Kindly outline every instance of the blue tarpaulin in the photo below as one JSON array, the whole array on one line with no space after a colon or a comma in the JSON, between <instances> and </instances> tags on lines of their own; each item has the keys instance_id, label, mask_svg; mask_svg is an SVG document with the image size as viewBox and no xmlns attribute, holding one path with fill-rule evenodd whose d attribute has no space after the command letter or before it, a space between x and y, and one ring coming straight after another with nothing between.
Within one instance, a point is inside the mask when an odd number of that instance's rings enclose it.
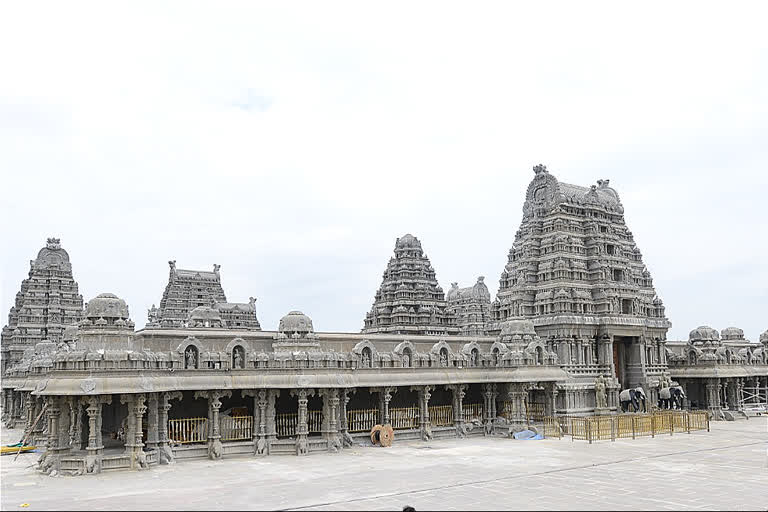
<instances>
[{"instance_id":1,"label":"blue tarpaulin","mask_svg":"<svg viewBox=\"0 0 768 512\"><path fill-rule=\"evenodd\" d=\"M541 434L537 434L530 430L525 429L512 435L516 440L540 440L544 438Z\"/></svg>"}]
</instances>

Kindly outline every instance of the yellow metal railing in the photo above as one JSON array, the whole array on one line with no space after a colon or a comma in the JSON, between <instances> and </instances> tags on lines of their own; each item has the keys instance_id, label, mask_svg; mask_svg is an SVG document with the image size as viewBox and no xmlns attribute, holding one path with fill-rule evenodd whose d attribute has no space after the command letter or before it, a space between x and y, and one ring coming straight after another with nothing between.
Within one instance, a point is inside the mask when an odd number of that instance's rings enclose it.
<instances>
[{"instance_id":1,"label":"yellow metal railing","mask_svg":"<svg viewBox=\"0 0 768 512\"><path fill-rule=\"evenodd\" d=\"M308 427L308 431L311 433L320 433L322 430L322 411L308 411L308 421L307 419Z\"/></svg>"},{"instance_id":2,"label":"yellow metal railing","mask_svg":"<svg viewBox=\"0 0 768 512\"><path fill-rule=\"evenodd\" d=\"M390 409L390 418L392 427L396 430L403 429L414 429L419 427L419 407L406 407L404 408L394 408Z\"/></svg>"},{"instance_id":3,"label":"yellow metal railing","mask_svg":"<svg viewBox=\"0 0 768 512\"><path fill-rule=\"evenodd\" d=\"M172 419L168 421L168 436L173 442L182 444L207 442L208 432L208 418L185 418L183 419Z\"/></svg>"},{"instance_id":4,"label":"yellow metal railing","mask_svg":"<svg viewBox=\"0 0 768 512\"><path fill-rule=\"evenodd\" d=\"M378 423L379 411L378 409L368 409L364 410L347 410L347 425L348 431L352 433L361 432L369 432Z\"/></svg>"},{"instance_id":5,"label":"yellow metal railing","mask_svg":"<svg viewBox=\"0 0 768 512\"><path fill-rule=\"evenodd\" d=\"M444 406L433 406L429 407L429 412L430 424L437 427L444 426L451 426L454 424L453 413L453 405L446 405Z\"/></svg>"},{"instance_id":6,"label":"yellow metal railing","mask_svg":"<svg viewBox=\"0 0 768 512\"><path fill-rule=\"evenodd\" d=\"M483 403L475 403L473 404L463 404L463 411L464 421L469 422L474 418L482 420L483 418Z\"/></svg>"},{"instance_id":7,"label":"yellow metal railing","mask_svg":"<svg viewBox=\"0 0 768 512\"><path fill-rule=\"evenodd\" d=\"M298 413L285 413L276 415L276 433L278 437L289 437L297 435L298 419ZM307 419L308 433L320 433L322 429L322 411L310 411L307 411Z\"/></svg>"},{"instance_id":8,"label":"yellow metal railing","mask_svg":"<svg viewBox=\"0 0 768 512\"><path fill-rule=\"evenodd\" d=\"M276 433L278 437L290 437L296 435L298 418L298 413L287 413L283 414L277 414L275 419L276 423Z\"/></svg>"},{"instance_id":9,"label":"yellow metal railing","mask_svg":"<svg viewBox=\"0 0 768 512\"><path fill-rule=\"evenodd\" d=\"M623 438L633 438L660 434L689 433L696 430L709 430L709 418L706 411L680 411L672 412L666 411L646 414L627 414L581 417L567 417L545 418L540 422L545 424L545 436L548 430L554 430L554 422L558 423L565 435L570 435L573 440L586 440L590 442L600 440L612 440Z\"/></svg>"},{"instance_id":10,"label":"yellow metal railing","mask_svg":"<svg viewBox=\"0 0 768 512\"><path fill-rule=\"evenodd\" d=\"M525 402L526 414L526 418L530 421L539 421L545 417L545 404L533 402L534 403Z\"/></svg>"},{"instance_id":11,"label":"yellow metal railing","mask_svg":"<svg viewBox=\"0 0 768 512\"><path fill-rule=\"evenodd\" d=\"M222 441L247 440L252 438L253 416L236 416L232 417L228 416L222 416L221 421Z\"/></svg>"}]
</instances>

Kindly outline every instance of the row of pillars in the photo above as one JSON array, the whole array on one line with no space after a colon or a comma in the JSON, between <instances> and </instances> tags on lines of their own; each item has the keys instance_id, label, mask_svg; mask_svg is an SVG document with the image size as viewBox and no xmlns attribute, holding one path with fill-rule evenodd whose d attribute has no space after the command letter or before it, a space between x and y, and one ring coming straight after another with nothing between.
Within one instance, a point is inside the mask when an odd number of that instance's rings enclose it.
<instances>
[{"instance_id":1,"label":"row of pillars","mask_svg":"<svg viewBox=\"0 0 768 512\"><path fill-rule=\"evenodd\" d=\"M131 469L148 468L147 452L157 450L158 463L167 464L175 462L168 434L168 414L173 400L182 400L181 392L149 393L77 397L49 396L42 397L7 390L3 395L4 414L17 419L25 412L27 430L46 442L47 449L40 461L40 467L45 473L60 468L60 459L80 445L83 405L88 418L88 435L85 470L88 474L101 472L104 452L102 436L102 408L117 397L128 409L124 442L125 455L129 457ZM309 452L308 403L310 397L316 395L323 398L322 438L330 452L352 445L347 423L347 407L355 388L310 389L302 388L288 391L298 399L298 416L296 442L296 454L303 455ZM273 441L277 439L275 402L282 390L241 390L242 397L252 397L254 416L252 436L255 455L268 455ZM483 384L485 434L491 434L497 417L496 402L503 393L513 405L511 422L525 423L525 400L532 385L519 383L503 384ZM223 451L219 419L223 397L231 397L231 390L195 391L194 398L208 399L208 456L214 460L222 457ZM420 437L427 442L433 437L429 413L429 401L436 386L424 385L409 388L418 393ZM454 424L458 438L466 436L462 403L468 387L465 383L444 386L453 393ZM389 404L398 387L371 388L379 395L380 420L390 424ZM547 384L546 415L554 415L557 390L555 384ZM143 440L143 425L146 417L147 425L146 448ZM33 430L33 424L44 408L45 414Z\"/></svg>"}]
</instances>

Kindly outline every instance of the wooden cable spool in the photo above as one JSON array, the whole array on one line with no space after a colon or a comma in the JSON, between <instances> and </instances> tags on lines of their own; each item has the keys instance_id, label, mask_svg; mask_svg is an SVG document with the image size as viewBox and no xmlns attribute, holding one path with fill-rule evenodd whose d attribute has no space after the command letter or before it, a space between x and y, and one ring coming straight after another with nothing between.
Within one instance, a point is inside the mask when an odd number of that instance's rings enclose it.
<instances>
[{"instance_id":1,"label":"wooden cable spool","mask_svg":"<svg viewBox=\"0 0 768 512\"><path fill-rule=\"evenodd\" d=\"M378 424L372 428L370 436L372 444L376 445L380 443L380 433L382 429L382 425Z\"/></svg>"},{"instance_id":2,"label":"wooden cable spool","mask_svg":"<svg viewBox=\"0 0 768 512\"><path fill-rule=\"evenodd\" d=\"M387 424L382 426L381 430L379 432L379 440L382 447L388 447L392 444L394 437L394 430L390 424Z\"/></svg>"}]
</instances>

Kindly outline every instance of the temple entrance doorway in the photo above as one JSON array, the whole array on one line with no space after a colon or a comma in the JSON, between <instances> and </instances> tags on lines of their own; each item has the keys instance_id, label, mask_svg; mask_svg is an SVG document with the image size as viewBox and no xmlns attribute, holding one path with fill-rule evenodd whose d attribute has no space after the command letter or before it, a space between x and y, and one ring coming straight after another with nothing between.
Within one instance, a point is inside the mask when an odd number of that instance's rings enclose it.
<instances>
[{"instance_id":1,"label":"temple entrance doorway","mask_svg":"<svg viewBox=\"0 0 768 512\"><path fill-rule=\"evenodd\" d=\"M613 360L617 378L622 389L632 388L642 385L643 377L643 366L641 352L641 347L638 341L638 337L624 336L615 336L613 344Z\"/></svg>"}]
</instances>

